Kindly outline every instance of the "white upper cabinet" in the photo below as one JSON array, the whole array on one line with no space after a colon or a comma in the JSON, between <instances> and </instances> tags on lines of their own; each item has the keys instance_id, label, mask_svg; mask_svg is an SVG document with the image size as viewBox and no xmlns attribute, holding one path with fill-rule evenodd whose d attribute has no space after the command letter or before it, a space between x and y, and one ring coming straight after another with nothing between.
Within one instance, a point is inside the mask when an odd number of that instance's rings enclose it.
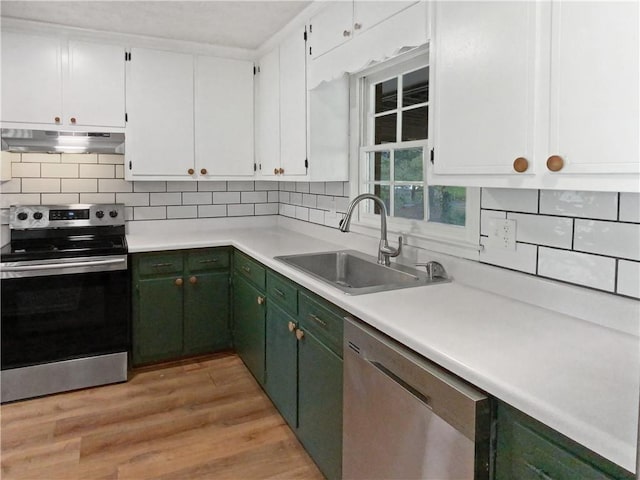
<instances>
[{"instance_id":1,"label":"white upper cabinet","mask_svg":"<svg viewBox=\"0 0 640 480\"><path fill-rule=\"evenodd\" d=\"M126 178L131 179L143 178L150 179L183 179L194 178L194 98L193 55L137 48L131 50L131 60L128 64L127 81L127 108L128 120L126 132Z\"/></svg>"},{"instance_id":2,"label":"white upper cabinet","mask_svg":"<svg viewBox=\"0 0 640 480\"><path fill-rule=\"evenodd\" d=\"M432 56L432 89L435 97L432 116L434 163L429 171L432 184L607 191L640 191L639 110L638 2L552 2L438 2L434 5Z\"/></svg>"},{"instance_id":3,"label":"white upper cabinet","mask_svg":"<svg viewBox=\"0 0 640 480\"><path fill-rule=\"evenodd\" d=\"M256 156L261 176L274 176L279 174L280 160L280 92L279 83L280 79L279 62L279 48L276 48L265 55L259 60L259 72L257 76L256 127Z\"/></svg>"},{"instance_id":4,"label":"white upper cabinet","mask_svg":"<svg viewBox=\"0 0 640 480\"><path fill-rule=\"evenodd\" d=\"M125 80L124 76L125 50L120 46L63 40L53 37L11 32L2 32L2 124L27 124L33 127L40 123L47 128L102 127L124 127Z\"/></svg>"},{"instance_id":5,"label":"white upper cabinet","mask_svg":"<svg viewBox=\"0 0 640 480\"><path fill-rule=\"evenodd\" d=\"M242 60L197 56L195 67L195 165L196 173L202 177L245 177L254 175L253 109L254 105L253 86L254 79L253 62Z\"/></svg>"}]
</instances>

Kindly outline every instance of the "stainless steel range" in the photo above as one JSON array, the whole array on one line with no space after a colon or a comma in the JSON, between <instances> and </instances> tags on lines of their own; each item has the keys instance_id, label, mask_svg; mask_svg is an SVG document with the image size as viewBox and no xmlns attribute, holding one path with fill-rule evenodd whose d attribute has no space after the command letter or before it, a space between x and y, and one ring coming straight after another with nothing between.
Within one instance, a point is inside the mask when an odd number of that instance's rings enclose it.
<instances>
[{"instance_id":1,"label":"stainless steel range","mask_svg":"<svg viewBox=\"0 0 640 480\"><path fill-rule=\"evenodd\" d=\"M127 356L130 340L130 285L127 267L127 250L124 221L124 206L120 204L75 204L48 206L12 206L10 212L11 243L2 248L0 255L1 299L1 382L0 400L4 402L104 384L127 381Z\"/></svg>"}]
</instances>

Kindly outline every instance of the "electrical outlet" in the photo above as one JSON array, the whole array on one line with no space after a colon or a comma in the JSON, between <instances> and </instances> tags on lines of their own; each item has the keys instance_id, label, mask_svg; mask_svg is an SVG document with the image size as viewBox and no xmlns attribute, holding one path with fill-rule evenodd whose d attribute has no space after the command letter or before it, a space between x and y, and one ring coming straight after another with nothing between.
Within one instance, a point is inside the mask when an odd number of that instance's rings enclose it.
<instances>
[{"instance_id":1,"label":"electrical outlet","mask_svg":"<svg viewBox=\"0 0 640 480\"><path fill-rule=\"evenodd\" d=\"M488 240L488 245L495 247L513 251L516 251L516 228L517 224L516 220L510 219L489 219Z\"/></svg>"}]
</instances>

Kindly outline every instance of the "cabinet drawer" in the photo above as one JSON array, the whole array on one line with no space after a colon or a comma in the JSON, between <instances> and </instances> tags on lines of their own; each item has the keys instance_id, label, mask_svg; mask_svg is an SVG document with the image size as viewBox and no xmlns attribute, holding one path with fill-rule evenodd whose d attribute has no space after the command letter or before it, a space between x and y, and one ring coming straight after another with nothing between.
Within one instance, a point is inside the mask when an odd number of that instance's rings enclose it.
<instances>
[{"instance_id":1,"label":"cabinet drawer","mask_svg":"<svg viewBox=\"0 0 640 480\"><path fill-rule=\"evenodd\" d=\"M344 320L342 315L336 310L328 308L327 306L314 299L305 293L301 293L299 305L300 313L299 317L302 330L306 330L313 333L317 337L328 347L342 358L343 326Z\"/></svg>"},{"instance_id":2,"label":"cabinet drawer","mask_svg":"<svg viewBox=\"0 0 640 480\"><path fill-rule=\"evenodd\" d=\"M265 267L238 251L235 251L234 258L234 270L257 286L259 288L263 290L265 289L265 276L266 272Z\"/></svg>"},{"instance_id":3,"label":"cabinet drawer","mask_svg":"<svg viewBox=\"0 0 640 480\"><path fill-rule=\"evenodd\" d=\"M187 258L187 269L191 272L195 272L205 270L228 268L229 264L229 253L227 249L221 248L223 249L209 249L189 251Z\"/></svg>"},{"instance_id":4,"label":"cabinet drawer","mask_svg":"<svg viewBox=\"0 0 640 480\"><path fill-rule=\"evenodd\" d=\"M161 253L153 253L138 255L138 261L139 273L141 276L156 275L162 275L175 273L182 274L183 268L183 256L182 252L168 253L165 252Z\"/></svg>"},{"instance_id":5,"label":"cabinet drawer","mask_svg":"<svg viewBox=\"0 0 640 480\"><path fill-rule=\"evenodd\" d=\"M268 272L267 277L267 296L269 300L275 302L287 312L295 316L298 311L298 291L295 285L290 281L271 272Z\"/></svg>"}]
</instances>

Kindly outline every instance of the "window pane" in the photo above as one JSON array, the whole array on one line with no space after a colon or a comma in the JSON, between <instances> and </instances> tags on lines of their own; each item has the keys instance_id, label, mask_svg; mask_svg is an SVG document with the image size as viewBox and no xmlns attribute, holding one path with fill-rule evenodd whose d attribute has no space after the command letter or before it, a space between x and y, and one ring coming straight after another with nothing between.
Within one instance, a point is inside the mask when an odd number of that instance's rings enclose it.
<instances>
[{"instance_id":1,"label":"window pane","mask_svg":"<svg viewBox=\"0 0 640 480\"><path fill-rule=\"evenodd\" d=\"M394 180L399 181L415 181L420 182L424 181L423 168L423 148L414 148L410 149L395 150L394 163Z\"/></svg>"},{"instance_id":2,"label":"window pane","mask_svg":"<svg viewBox=\"0 0 640 480\"><path fill-rule=\"evenodd\" d=\"M396 77L375 85L375 113L379 113L397 108L397 86L398 82Z\"/></svg>"},{"instance_id":3,"label":"window pane","mask_svg":"<svg viewBox=\"0 0 640 480\"><path fill-rule=\"evenodd\" d=\"M390 153L386 150L381 152L371 152L367 153L367 156L369 175L368 181L390 181Z\"/></svg>"},{"instance_id":4,"label":"window pane","mask_svg":"<svg viewBox=\"0 0 640 480\"><path fill-rule=\"evenodd\" d=\"M465 222L466 189L463 187L432 186L428 188L429 202L429 221L446 224L464 226Z\"/></svg>"},{"instance_id":5,"label":"window pane","mask_svg":"<svg viewBox=\"0 0 640 480\"><path fill-rule=\"evenodd\" d=\"M429 72L428 67L426 67L407 74L403 75L403 107L428 102L429 87L428 80L428 76Z\"/></svg>"},{"instance_id":6,"label":"window pane","mask_svg":"<svg viewBox=\"0 0 640 480\"><path fill-rule=\"evenodd\" d=\"M396 142L397 118L397 113L375 117L375 144L392 143Z\"/></svg>"},{"instance_id":7,"label":"window pane","mask_svg":"<svg viewBox=\"0 0 640 480\"><path fill-rule=\"evenodd\" d=\"M390 186L386 185L381 185L371 184L367 186L368 193L371 193L381 198L385 204L388 213L390 210ZM367 213L380 214L380 209L377 204L370 200L366 200L362 203L364 203Z\"/></svg>"},{"instance_id":8,"label":"window pane","mask_svg":"<svg viewBox=\"0 0 640 480\"><path fill-rule=\"evenodd\" d=\"M412 185L405 185L397 186L394 187L394 216L403 218L424 220L424 189L422 186Z\"/></svg>"},{"instance_id":9,"label":"window pane","mask_svg":"<svg viewBox=\"0 0 640 480\"><path fill-rule=\"evenodd\" d=\"M428 106L403 111L402 116L402 141L409 141L425 139L427 138L428 117Z\"/></svg>"}]
</instances>

